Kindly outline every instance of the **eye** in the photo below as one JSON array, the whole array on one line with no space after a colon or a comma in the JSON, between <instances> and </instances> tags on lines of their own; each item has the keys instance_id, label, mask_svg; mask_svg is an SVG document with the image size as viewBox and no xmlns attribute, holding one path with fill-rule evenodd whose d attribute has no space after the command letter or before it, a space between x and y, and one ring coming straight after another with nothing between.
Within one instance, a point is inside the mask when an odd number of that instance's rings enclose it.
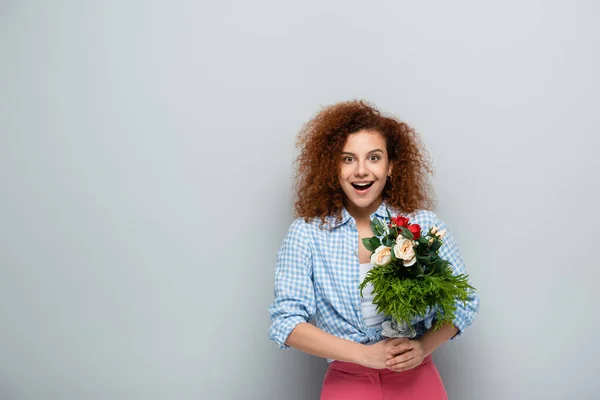
<instances>
[{"instance_id":1,"label":"eye","mask_svg":"<svg viewBox=\"0 0 600 400\"><path fill-rule=\"evenodd\" d=\"M351 163L353 161L353 157L351 156L343 156L343 162L347 163Z\"/></svg>"},{"instance_id":2,"label":"eye","mask_svg":"<svg viewBox=\"0 0 600 400\"><path fill-rule=\"evenodd\" d=\"M378 155L371 155L369 158L370 161L378 161L382 158Z\"/></svg>"}]
</instances>

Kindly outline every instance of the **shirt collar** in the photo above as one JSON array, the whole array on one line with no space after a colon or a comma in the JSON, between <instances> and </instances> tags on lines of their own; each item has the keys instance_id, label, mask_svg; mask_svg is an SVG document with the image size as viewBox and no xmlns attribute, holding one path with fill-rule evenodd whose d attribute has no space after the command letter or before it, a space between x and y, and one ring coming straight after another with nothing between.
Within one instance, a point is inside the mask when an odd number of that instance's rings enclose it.
<instances>
[{"instance_id":1,"label":"shirt collar","mask_svg":"<svg viewBox=\"0 0 600 400\"><path fill-rule=\"evenodd\" d=\"M341 213L341 220L337 221L336 216L330 216L330 222L333 228L343 225L349 221L352 217L344 206ZM378 209L370 216L372 220L374 216L387 219L388 217L388 204L383 200ZM393 212L390 208L390 214L394 215Z\"/></svg>"}]
</instances>

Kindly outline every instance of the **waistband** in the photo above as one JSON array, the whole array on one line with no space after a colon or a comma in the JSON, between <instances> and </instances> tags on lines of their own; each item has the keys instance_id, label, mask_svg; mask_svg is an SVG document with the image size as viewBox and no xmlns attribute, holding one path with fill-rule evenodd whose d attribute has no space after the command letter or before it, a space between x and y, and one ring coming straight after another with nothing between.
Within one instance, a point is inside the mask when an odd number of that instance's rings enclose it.
<instances>
[{"instance_id":1,"label":"waistband","mask_svg":"<svg viewBox=\"0 0 600 400\"><path fill-rule=\"evenodd\" d=\"M363 366L358 364L346 362L338 361L333 361L329 363L329 368L339 371L357 374L373 374L392 373L396 372L388 369L375 369ZM432 357L433 356L429 355L424 358L422 363L416 368L418 368L428 363L432 362Z\"/></svg>"}]
</instances>

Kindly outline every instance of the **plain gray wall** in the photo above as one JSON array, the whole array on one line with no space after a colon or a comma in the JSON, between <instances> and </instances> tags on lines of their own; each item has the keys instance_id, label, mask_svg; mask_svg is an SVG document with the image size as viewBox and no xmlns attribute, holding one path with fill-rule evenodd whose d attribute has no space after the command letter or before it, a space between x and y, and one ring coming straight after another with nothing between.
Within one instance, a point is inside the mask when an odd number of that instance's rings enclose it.
<instances>
[{"instance_id":1,"label":"plain gray wall","mask_svg":"<svg viewBox=\"0 0 600 400\"><path fill-rule=\"evenodd\" d=\"M413 125L420 133L435 163L438 213L457 237L470 273L482 299L480 315L465 335L434 353L451 399L471 400L596 399L600 396L598 335L597 246L600 192L598 186L600 31L598 2L589 1L409 1L213 1L1 1L0 7L0 399L316 399L326 362L293 350L281 351L267 339L275 254L292 219L294 139L299 128L324 104L362 97Z\"/></svg>"}]
</instances>

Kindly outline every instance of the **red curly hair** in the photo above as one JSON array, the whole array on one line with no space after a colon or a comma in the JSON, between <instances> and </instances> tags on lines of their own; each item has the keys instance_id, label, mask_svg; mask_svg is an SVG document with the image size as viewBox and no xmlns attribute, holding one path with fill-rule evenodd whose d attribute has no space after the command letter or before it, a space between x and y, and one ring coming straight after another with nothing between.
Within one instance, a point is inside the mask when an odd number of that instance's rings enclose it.
<instances>
[{"instance_id":1,"label":"red curly hair","mask_svg":"<svg viewBox=\"0 0 600 400\"><path fill-rule=\"evenodd\" d=\"M387 181L382 194L389 206L403 212L409 213L417 209L434 209L433 191L427 175L434 173L428 155L415 131L405 123L391 116L382 115L376 107L364 101L347 101L326 107L305 124L298 135L297 143L300 153L296 161L298 166L296 176L297 200L295 204L296 215L307 220L318 216L324 224L326 216L334 216L340 221L345 196L339 182L340 160L339 156L348 136L361 130L371 130L379 132L385 137L388 156L392 167L392 177Z\"/></svg>"}]
</instances>

